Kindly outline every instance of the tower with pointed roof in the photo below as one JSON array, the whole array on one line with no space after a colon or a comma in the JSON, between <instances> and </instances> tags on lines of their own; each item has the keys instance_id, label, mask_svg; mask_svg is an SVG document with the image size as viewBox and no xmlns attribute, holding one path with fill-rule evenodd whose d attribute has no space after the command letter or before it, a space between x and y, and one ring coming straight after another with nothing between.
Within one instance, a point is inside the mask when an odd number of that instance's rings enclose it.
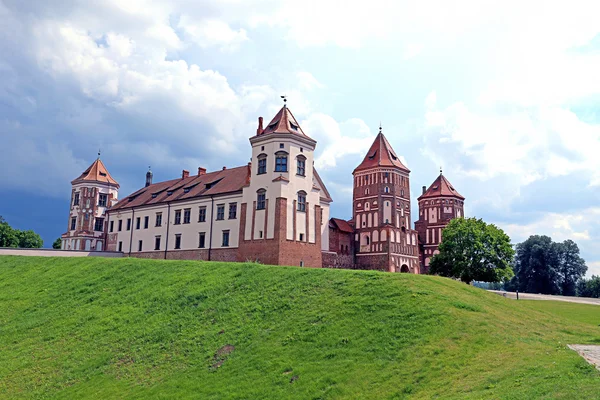
<instances>
[{"instance_id":1,"label":"tower with pointed roof","mask_svg":"<svg viewBox=\"0 0 600 400\"><path fill-rule=\"evenodd\" d=\"M289 108L285 104L265 127L260 116L256 134L250 138L252 151L250 179L248 185L244 188L241 209L239 252L239 261L252 260L271 264L322 267L321 250L328 250L328 225L330 196L313 165L316 142L304 132Z\"/></svg>"},{"instance_id":2,"label":"tower with pointed roof","mask_svg":"<svg viewBox=\"0 0 600 400\"><path fill-rule=\"evenodd\" d=\"M71 182L72 190L67 231L61 237L62 243L60 247L64 250L101 251L106 249L107 209L117 201L119 185L117 181L113 179L101 159L99 153L97 158L81 175Z\"/></svg>"},{"instance_id":3,"label":"tower with pointed roof","mask_svg":"<svg viewBox=\"0 0 600 400\"><path fill-rule=\"evenodd\" d=\"M416 231L411 230L409 169L404 165L387 140L380 127L379 132L361 164L354 169L353 213L356 267L362 269L375 269L393 272L402 272L419 273L419 257Z\"/></svg>"},{"instance_id":4,"label":"tower with pointed roof","mask_svg":"<svg viewBox=\"0 0 600 400\"><path fill-rule=\"evenodd\" d=\"M427 273L429 268L430 261L433 256L438 253L438 247L442 239L442 231L450 221L455 218L460 218L464 216L464 202L465 198L459 193L443 174L440 168L440 174L428 188L422 186L422 195L418 198L419 212L419 219L415 222L415 227L419 234L422 273Z\"/></svg>"}]
</instances>

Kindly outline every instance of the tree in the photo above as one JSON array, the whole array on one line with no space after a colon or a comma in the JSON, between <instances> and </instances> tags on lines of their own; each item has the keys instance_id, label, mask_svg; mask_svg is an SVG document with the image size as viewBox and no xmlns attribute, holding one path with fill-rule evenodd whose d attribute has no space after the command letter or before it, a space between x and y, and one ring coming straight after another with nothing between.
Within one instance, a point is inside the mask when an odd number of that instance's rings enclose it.
<instances>
[{"instance_id":1,"label":"tree","mask_svg":"<svg viewBox=\"0 0 600 400\"><path fill-rule=\"evenodd\" d=\"M18 247L19 241L17 233L6 221L1 215L0 218L0 247Z\"/></svg>"},{"instance_id":2,"label":"tree","mask_svg":"<svg viewBox=\"0 0 600 400\"><path fill-rule=\"evenodd\" d=\"M600 276L595 276L593 275L590 280L582 279L577 282L577 295L581 297L589 297L600 298Z\"/></svg>"},{"instance_id":3,"label":"tree","mask_svg":"<svg viewBox=\"0 0 600 400\"><path fill-rule=\"evenodd\" d=\"M62 245L62 241L60 237L54 241L52 246L54 250L55 249L61 249Z\"/></svg>"},{"instance_id":4,"label":"tree","mask_svg":"<svg viewBox=\"0 0 600 400\"><path fill-rule=\"evenodd\" d=\"M561 243L556 243L548 236L532 235L525 241L517 245L514 266L515 276L511 282L507 285L507 289L530 293L559 294L572 296L576 294L577 283L587 270L585 262L579 255L579 249L576 243L571 240L566 240Z\"/></svg>"},{"instance_id":5,"label":"tree","mask_svg":"<svg viewBox=\"0 0 600 400\"><path fill-rule=\"evenodd\" d=\"M19 239L19 248L39 248L43 247L43 242L42 238L38 234L31 230L25 231L17 231L17 235Z\"/></svg>"},{"instance_id":6,"label":"tree","mask_svg":"<svg viewBox=\"0 0 600 400\"><path fill-rule=\"evenodd\" d=\"M584 260L579 255L579 249L576 243L571 240L566 240L562 243L556 243L556 251L558 255L558 269L561 287L561 294L567 296L576 296L576 283L584 276L587 271L587 267Z\"/></svg>"},{"instance_id":7,"label":"tree","mask_svg":"<svg viewBox=\"0 0 600 400\"><path fill-rule=\"evenodd\" d=\"M439 246L439 253L432 258L430 266L430 273L448 277L459 278L464 282L469 283L474 280L488 282L497 282L510 279L513 275L511 267L514 251L510 243L510 238L500 229L492 224L486 224L483 220L474 218L458 218L450 221L442 233L442 241Z\"/></svg>"}]
</instances>

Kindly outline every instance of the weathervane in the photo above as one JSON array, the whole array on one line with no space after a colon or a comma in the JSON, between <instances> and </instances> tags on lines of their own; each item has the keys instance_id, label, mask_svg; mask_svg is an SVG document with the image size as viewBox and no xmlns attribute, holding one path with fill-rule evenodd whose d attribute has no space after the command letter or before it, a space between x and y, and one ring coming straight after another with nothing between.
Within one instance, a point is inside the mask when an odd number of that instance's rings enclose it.
<instances>
[{"instance_id":1,"label":"weathervane","mask_svg":"<svg viewBox=\"0 0 600 400\"><path fill-rule=\"evenodd\" d=\"M440 165L440 175L442 175L442 168Z\"/></svg>"},{"instance_id":2,"label":"weathervane","mask_svg":"<svg viewBox=\"0 0 600 400\"><path fill-rule=\"evenodd\" d=\"M286 106L287 98L287 97L288 96L284 95L279 96L282 98L284 103L284 107Z\"/></svg>"},{"instance_id":3,"label":"weathervane","mask_svg":"<svg viewBox=\"0 0 600 400\"><path fill-rule=\"evenodd\" d=\"M379 129L380 134L382 131L382 125L380 120Z\"/></svg>"},{"instance_id":4,"label":"weathervane","mask_svg":"<svg viewBox=\"0 0 600 400\"><path fill-rule=\"evenodd\" d=\"M101 154L101 150L99 148L97 155L98 153L98 159L100 159Z\"/></svg>"}]
</instances>

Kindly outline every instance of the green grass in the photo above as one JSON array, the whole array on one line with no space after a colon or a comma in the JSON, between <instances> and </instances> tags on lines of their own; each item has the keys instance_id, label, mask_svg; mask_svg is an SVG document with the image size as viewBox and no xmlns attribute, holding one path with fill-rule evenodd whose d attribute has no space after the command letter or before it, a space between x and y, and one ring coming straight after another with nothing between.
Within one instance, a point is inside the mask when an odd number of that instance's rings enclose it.
<instances>
[{"instance_id":1,"label":"green grass","mask_svg":"<svg viewBox=\"0 0 600 400\"><path fill-rule=\"evenodd\" d=\"M404 274L265 266L261 265L127 259L0 257L0 398L121 399L125 398L270 399L362 399L499 398L512 399L557 398L597 398L600 385L600 374L573 351L566 349L568 343L600 343L600 326L535 309L530 303L512 300L444 278Z\"/></svg>"},{"instance_id":2,"label":"green grass","mask_svg":"<svg viewBox=\"0 0 600 400\"><path fill-rule=\"evenodd\" d=\"M568 319L600 327L600 306L598 305L584 304L556 301L523 300L526 306L532 309L543 311Z\"/></svg>"}]
</instances>

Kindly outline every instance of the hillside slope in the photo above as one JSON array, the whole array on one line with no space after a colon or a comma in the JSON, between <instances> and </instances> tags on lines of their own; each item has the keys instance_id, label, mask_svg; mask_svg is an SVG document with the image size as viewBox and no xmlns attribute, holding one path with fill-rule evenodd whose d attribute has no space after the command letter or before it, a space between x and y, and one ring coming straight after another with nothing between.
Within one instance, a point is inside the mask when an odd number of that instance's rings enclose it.
<instances>
[{"instance_id":1,"label":"hillside slope","mask_svg":"<svg viewBox=\"0 0 600 400\"><path fill-rule=\"evenodd\" d=\"M323 270L241 264L127 259L0 257L0 398L91 398L312 399L349 398L372 399L427 398L594 398L600 390L600 374L565 346L569 343L600 343L600 328L536 310L514 301L445 278L361 271Z\"/></svg>"}]
</instances>

